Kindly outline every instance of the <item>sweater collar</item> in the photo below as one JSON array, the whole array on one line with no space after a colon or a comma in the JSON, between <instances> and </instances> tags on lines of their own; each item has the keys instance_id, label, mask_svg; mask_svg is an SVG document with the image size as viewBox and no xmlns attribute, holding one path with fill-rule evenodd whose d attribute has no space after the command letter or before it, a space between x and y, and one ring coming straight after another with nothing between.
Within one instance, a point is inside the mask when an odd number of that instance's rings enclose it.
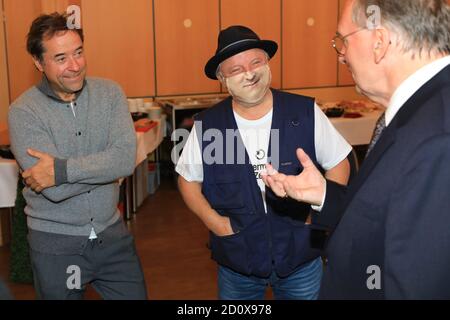
<instances>
[{"instance_id":1,"label":"sweater collar","mask_svg":"<svg viewBox=\"0 0 450 320\"><path fill-rule=\"evenodd\" d=\"M53 90L51 87L49 82L47 78L44 74L40 83L35 86L42 92L42 93L56 101L64 103L67 103L67 101L62 100ZM86 85L86 80L85 78L83 85L82 89L81 89L75 93L75 100L77 100L80 95L85 87Z\"/></svg>"}]
</instances>

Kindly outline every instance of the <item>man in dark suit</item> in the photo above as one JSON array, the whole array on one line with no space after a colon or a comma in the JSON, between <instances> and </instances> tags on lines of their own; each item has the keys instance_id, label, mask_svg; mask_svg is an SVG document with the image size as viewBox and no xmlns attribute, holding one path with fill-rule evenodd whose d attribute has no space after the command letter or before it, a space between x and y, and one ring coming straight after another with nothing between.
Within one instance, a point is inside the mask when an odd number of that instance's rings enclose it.
<instances>
[{"instance_id":1,"label":"man in dark suit","mask_svg":"<svg viewBox=\"0 0 450 320\"><path fill-rule=\"evenodd\" d=\"M320 297L326 299L450 299L450 78L450 9L446 0L381 0L375 1L353 0L347 2L338 25L338 31L333 42L341 62L348 66L360 92L387 107L377 126L368 153L358 175L347 188L326 180L322 177L303 150L296 151L304 170L299 176L287 176L273 171L271 175L264 177L265 182L280 197L286 196L316 205L318 212L314 220L314 224L330 228L331 232L327 247L328 264L323 275Z\"/></svg>"}]
</instances>

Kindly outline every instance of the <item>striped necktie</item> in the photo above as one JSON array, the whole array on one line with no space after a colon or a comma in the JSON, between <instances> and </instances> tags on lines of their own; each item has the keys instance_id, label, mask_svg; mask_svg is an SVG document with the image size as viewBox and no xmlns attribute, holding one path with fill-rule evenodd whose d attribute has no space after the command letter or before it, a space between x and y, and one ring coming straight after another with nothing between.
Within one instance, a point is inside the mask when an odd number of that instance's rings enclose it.
<instances>
[{"instance_id":1,"label":"striped necktie","mask_svg":"<svg viewBox=\"0 0 450 320\"><path fill-rule=\"evenodd\" d=\"M372 150L375 145L379 139L382 133L386 126L385 117L385 112L383 112L383 113L377 121L376 124L372 137L371 141L368 148L366 155L366 158Z\"/></svg>"}]
</instances>

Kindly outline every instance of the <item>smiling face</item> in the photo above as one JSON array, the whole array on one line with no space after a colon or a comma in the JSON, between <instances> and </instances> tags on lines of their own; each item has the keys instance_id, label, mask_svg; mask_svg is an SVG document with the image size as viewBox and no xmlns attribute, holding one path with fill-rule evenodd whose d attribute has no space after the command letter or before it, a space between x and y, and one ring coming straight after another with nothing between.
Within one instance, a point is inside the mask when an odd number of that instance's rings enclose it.
<instances>
[{"instance_id":1,"label":"smiling face","mask_svg":"<svg viewBox=\"0 0 450 320\"><path fill-rule=\"evenodd\" d=\"M220 70L221 75L219 78L226 87L236 102L249 107L260 104L264 99L270 86L271 80L271 74L266 53L260 49L251 49L242 52L225 60L221 65Z\"/></svg>"},{"instance_id":2,"label":"smiling face","mask_svg":"<svg viewBox=\"0 0 450 320\"><path fill-rule=\"evenodd\" d=\"M55 94L65 101L69 101L73 99L76 92L82 89L86 74L86 61L84 55L82 41L78 33L71 31L63 31L56 33L53 37L42 40L44 50L41 61L34 56L34 63L39 70L45 74Z\"/></svg>"}]
</instances>

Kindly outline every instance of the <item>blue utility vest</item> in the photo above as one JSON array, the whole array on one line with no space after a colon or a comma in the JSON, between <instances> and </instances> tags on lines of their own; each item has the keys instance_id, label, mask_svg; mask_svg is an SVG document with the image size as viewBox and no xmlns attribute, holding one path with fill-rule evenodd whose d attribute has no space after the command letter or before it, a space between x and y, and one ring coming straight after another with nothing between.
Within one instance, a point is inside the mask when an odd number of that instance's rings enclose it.
<instances>
[{"instance_id":1,"label":"blue utility vest","mask_svg":"<svg viewBox=\"0 0 450 320\"><path fill-rule=\"evenodd\" d=\"M229 217L235 234L221 238L210 232L210 248L212 252L212 258L222 265L242 274L267 278L274 269L281 278L287 276L304 264L320 256L320 251L311 247L311 228L304 223L311 210L309 205L290 199L279 198L267 187L266 192L267 214L265 213L263 201L252 165L246 152L244 164L238 162L238 148L245 148L239 133L232 144L224 142L221 150L217 150L217 139L208 138L200 143L202 152L204 178L201 191L210 204L220 215ZM273 90L273 110L272 129L279 129L279 172L290 175L298 175L303 169L296 156L296 149L302 147L317 166L314 138L314 99ZM238 130L231 105L232 99L228 98L196 116L196 129L202 128L203 133L210 129L220 132L225 141L227 129ZM211 164L205 162L205 153L216 155L223 155L223 161ZM268 152L268 159L276 159L271 155L273 135L271 136ZM234 156L234 161L226 161L230 154ZM197 132L198 137L201 141L202 132Z\"/></svg>"}]
</instances>

